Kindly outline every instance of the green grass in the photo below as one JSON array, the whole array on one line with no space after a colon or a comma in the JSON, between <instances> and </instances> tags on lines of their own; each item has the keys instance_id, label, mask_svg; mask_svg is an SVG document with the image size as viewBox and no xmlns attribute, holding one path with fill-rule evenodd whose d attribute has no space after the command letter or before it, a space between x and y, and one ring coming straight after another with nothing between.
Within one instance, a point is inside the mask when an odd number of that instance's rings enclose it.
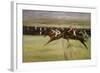
<instances>
[{"instance_id":1,"label":"green grass","mask_svg":"<svg viewBox=\"0 0 100 73\"><path fill-rule=\"evenodd\" d=\"M54 41L45 46L44 45L49 39L49 37L37 36L24 35L23 38L23 62L32 62L47 61L52 61L67 60L77 60L90 59L91 57L90 41L90 38L87 42L87 47L88 45L89 49L87 49L78 41L74 40L70 40L69 43L67 41L67 40L60 38L62 39L56 40ZM68 43L70 45L68 48Z\"/></svg>"}]
</instances>

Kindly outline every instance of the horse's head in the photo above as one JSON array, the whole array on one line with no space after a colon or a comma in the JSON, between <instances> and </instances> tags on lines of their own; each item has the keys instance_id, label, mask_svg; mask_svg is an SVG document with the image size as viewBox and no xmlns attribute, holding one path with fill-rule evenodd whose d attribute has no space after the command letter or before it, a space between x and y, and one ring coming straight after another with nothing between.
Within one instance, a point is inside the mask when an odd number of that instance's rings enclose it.
<instances>
[{"instance_id":1,"label":"horse's head","mask_svg":"<svg viewBox=\"0 0 100 73\"><path fill-rule=\"evenodd\" d=\"M43 33L44 37L48 36L51 37L52 37L56 34L54 33L53 33L51 29L46 29L48 30L44 30Z\"/></svg>"}]
</instances>

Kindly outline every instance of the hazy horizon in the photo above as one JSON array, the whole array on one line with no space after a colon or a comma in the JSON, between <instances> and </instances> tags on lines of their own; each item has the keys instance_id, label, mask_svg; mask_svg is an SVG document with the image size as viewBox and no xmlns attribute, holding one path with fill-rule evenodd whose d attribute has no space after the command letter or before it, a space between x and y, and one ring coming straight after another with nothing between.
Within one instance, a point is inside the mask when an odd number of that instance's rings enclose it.
<instances>
[{"instance_id":1,"label":"hazy horizon","mask_svg":"<svg viewBox=\"0 0 100 73\"><path fill-rule=\"evenodd\" d=\"M56 11L47 11L33 10L23 10L23 21L24 25L31 25L35 23L44 24L70 24L75 23L77 24L80 23L78 24L83 23L85 25L90 25L91 15L90 13L76 12L70 12Z\"/></svg>"}]
</instances>

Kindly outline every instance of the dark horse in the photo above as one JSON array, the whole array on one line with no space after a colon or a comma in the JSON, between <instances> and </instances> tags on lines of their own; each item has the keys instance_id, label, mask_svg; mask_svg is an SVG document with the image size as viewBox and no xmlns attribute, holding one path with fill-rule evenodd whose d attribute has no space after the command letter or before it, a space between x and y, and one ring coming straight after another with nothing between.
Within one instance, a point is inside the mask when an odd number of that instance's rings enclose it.
<instances>
[{"instance_id":1,"label":"dark horse","mask_svg":"<svg viewBox=\"0 0 100 73\"><path fill-rule=\"evenodd\" d=\"M49 44L51 42L55 40L62 38L65 39L69 41L69 39L77 40L80 41L88 49L87 45L85 43L86 42L86 39L87 37L83 37L83 35L80 33L80 31L76 30L76 36L75 35L73 35L73 32L68 32L68 30L61 31L61 34L57 35L57 37L55 37L55 33L52 32L51 29L47 29L46 31L44 31L44 36L49 36L50 38L49 41L45 45ZM81 31L82 31L82 30Z\"/></svg>"},{"instance_id":2,"label":"dark horse","mask_svg":"<svg viewBox=\"0 0 100 73\"><path fill-rule=\"evenodd\" d=\"M55 32L54 34L51 30L53 29L48 29L42 33L44 33L44 36L49 36L50 37L49 41L45 44L43 45L46 45L53 41L58 39L63 38L63 34L61 34L56 37L55 36Z\"/></svg>"}]
</instances>

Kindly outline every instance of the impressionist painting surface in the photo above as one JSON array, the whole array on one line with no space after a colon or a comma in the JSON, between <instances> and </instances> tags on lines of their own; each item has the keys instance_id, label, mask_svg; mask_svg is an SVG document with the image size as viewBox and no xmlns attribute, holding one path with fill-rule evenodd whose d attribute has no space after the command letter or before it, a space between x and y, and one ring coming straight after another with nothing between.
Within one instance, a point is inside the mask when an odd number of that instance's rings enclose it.
<instances>
[{"instance_id":1,"label":"impressionist painting surface","mask_svg":"<svg viewBox=\"0 0 100 73\"><path fill-rule=\"evenodd\" d=\"M82 60L86 60L91 59L91 15L90 13L76 12L72 12L54 11L49 11L31 10L23 10L23 26L23 51L22 55L23 57L23 61L24 63L31 62L55 61L61 61L66 60L64 61Z\"/></svg>"}]
</instances>

